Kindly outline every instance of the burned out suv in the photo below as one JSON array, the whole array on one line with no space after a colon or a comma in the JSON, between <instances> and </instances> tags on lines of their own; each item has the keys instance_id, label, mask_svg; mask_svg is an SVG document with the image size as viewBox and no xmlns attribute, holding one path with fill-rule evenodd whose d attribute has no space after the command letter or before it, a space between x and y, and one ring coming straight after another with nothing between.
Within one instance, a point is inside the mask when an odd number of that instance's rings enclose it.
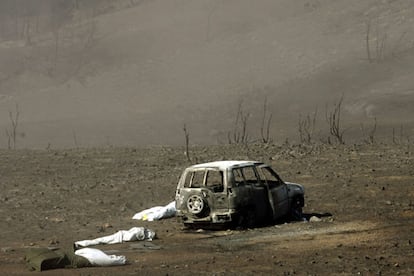
<instances>
[{"instance_id":1,"label":"burned out suv","mask_svg":"<svg viewBox=\"0 0 414 276\"><path fill-rule=\"evenodd\" d=\"M300 219L302 215L302 208L304 204L304 189L302 185L283 181L271 167L261 162L253 161L217 161L190 166L184 170L179 181L176 192L176 204L177 216L181 218L184 224L189 227L234 226L251 227L287 216L292 216L296 219Z\"/></svg>"}]
</instances>

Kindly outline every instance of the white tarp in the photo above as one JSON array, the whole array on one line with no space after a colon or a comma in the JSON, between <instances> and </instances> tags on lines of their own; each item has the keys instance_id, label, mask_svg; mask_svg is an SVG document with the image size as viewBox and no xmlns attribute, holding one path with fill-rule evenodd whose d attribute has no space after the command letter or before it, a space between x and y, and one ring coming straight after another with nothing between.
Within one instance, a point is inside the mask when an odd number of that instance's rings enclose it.
<instances>
[{"instance_id":1,"label":"white tarp","mask_svg":"<svg viewBox=\"0 0 414 276\"><path fill-rule=\"evenodd\" d=\"M102 251L98 249L92 248L81 248L83 249L76 250L74 253L79 256L86 258L93 266L110 266L125 265L126 261L126 257L122 255L108 255Z\"/></svg>"},{"instance_id":2,"label":"white tarp","mask_svg":"<svg viewBox=\"0 0 414 276\"><path fill-rule=\"evenodd\" d=\"M106 236L98 238L92 240L88 240L76 241L75 244L78 247L85 247L93 245L104 244L112 244L125 242L132 241L152 240L155 236L155 232L149 229L142 227L134 227L128 230L121 230L111 235Z\"/></svg>"},{"instance_id":3,"label":"white tarp","mask_svg":"<svg viewBox=\"0 0 414 276\"><path fill-rule=\"evenodd\" d=\"M177 214L176 213L175 201L171 201L168 205L164 206L158 206L147 209L135 214L132 219L147 221L161 220L160 219L173 217Z\"/></svg>"}]
</instances>

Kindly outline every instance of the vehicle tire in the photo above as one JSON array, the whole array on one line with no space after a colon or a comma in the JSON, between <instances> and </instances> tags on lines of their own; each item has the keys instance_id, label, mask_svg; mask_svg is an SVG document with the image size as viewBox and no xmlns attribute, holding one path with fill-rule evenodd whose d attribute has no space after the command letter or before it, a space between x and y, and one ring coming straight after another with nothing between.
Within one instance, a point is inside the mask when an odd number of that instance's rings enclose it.
<instances>
[{"instance_id":1,"label":"vehicle tire","mask_svg":"<svg viewBox=\"0 0 414 276\"><path fill-rule=\"evenodd\" d=\"M187 205L188 211L194 215L201 215L206 208L207 208L207 204L201 196L195 194L190 196L189 197L187 200Z\"/></svg>"},{"instance_id":2,"label":"vehicle tire","mask_svg":"<svg viewBox=\"0 0 414 276\"><path fill-rule=\"evenodd\" d=\"M291 205L290 214L291 219L294 220L300 221L303 220L303 215L302 208L304 199L300 197L295 197L297 198L294 198Z\"/></svg>"},{"instance_id":3,"label":"vehicle tire","mask_svg":"<svg viewBox=\"0 0 414 276\"><path fill-rule=\"evenodd\" d=\"M253 228L255 227L257 223L256 219L256 215L254 210L248 210L246 218L246 227L249 228Z\"/></svg>"},{"instance_id":4,"label":"vehicle tire","mask_svg":"<svg viewBox=\"0 0 414 276\"><path fill-rule=\"evenodd\" d=\"M255 210L251 208L248 208L248 209L244 211L242 215L240 217L239 223L242 228L253 228L255 227L257 223L256 219Z\"/></svg>"}]
</instances>

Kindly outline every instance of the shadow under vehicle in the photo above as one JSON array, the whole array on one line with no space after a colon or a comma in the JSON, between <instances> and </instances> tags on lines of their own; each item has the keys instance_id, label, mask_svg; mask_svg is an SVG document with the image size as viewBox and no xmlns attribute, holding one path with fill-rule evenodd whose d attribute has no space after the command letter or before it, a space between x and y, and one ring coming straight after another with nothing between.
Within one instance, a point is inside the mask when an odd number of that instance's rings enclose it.
<instances>
[{"instance_id":1,"label":"shadow under vehicle","mask_svg":"<svg viewBox=\"0 0 414 276\"><path fill-rule=\"evenodd\" d=\"M304 189L302 185L283 181L269 165L256 161L218 161L194 165L185 169L181 176L177 186L176 195L176 205L177 215L185 225L192 228L233 227L252 227L289 216L294 219L302 219L302 208L304 204Z\"/></svg>"}]
</instances>

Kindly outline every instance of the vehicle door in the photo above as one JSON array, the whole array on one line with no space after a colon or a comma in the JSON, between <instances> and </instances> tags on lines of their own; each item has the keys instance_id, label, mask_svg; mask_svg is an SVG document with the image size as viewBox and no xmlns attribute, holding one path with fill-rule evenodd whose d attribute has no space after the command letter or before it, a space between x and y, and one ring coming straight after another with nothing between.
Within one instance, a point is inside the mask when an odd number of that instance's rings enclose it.
<instances>
[{"instance_id":1,"label":"vehicle door","mask_svg":"<svg viewBox=\"0 0 414 276\"><path fill-rule=\"evenodd\" d=\"M224 176L224 172L218 169L214 168L209 168L206 170L205 181L205 187L211 191L210 194L212 203L212 207L216 210L228 210L227 190L225 190L224 185L225 181Z\"/></svg>"},{"instance_id":2,"label":"vehicle door","mask_svg":"<svg viewBox=\"0 0 414 276\"><path fill-rule=\"evenodd\" d=\"M261 165L263 166L258 166L258 169L260 177L266 184L270 192L269 194L272 198L268 200L274 205L272 209L273 209L273 218L275 219L282 216L286 215L288 211L288 192L286 184L279 177L270 167L266 165Z\"/></svg>"},{"instance_id":3,"label":"vehicle door","mask_svg":"<svg viewBox=\"0 0 414 276\"><path fill-rule=\"evenodd\" d=\"M228 209L227 192L224 188L223 172L215 168L198 168L186 172L186 173L183 179L183 187L180 189L176 198L177 204L177 208L185 210L200 217L208 215L212 211L216 211L222 209Z\"/></svg>"},{"instance_id":4,"label":"vehicle door","mask_svg":"<svg viewBox=\"0 0 414 276\"><path fill-rule=\"evenodd\" d=\"M241 168L232 168L228 183L230 187L228 188L229 192L229 208L236 209L244 208L248 206L250 201L250 186L246 182L242 172Z\"/></svg>"},{"instance_id":5,"label":"vehicle door","mask_svg":"<svg viewBox=\"0 0 414 276\"><path fill-rule=\"evenodd\" d=\"M268 218L269 210L269 206L268 199L267 190L264 185L260 179L256 170L255 166L246 166L241 168L246 185L249 187L250 196L249 203L250 208L254 211L255 215L255 219L257 222L261 222Z\"/></svg>"},{"instance_id":6,"label":"vehicle door","mask_svg":"<svg viewBox=\"0 0 414 276\"><path fill-rule=\"evenodd\" d=\"M203 188L205 176L205 169L195 169L193 170L186 170L183 174L180 179L180 187L178 187L176 194L176 205L177 209L185 212L189 212L194 214L197 212L201 213L202 210L198 210L198 208L203 206L197 205L194 209L188 208L188 202L189 198L197 196L204 201L205 197L203 192Z\"/></svg>"}]
</instances>

